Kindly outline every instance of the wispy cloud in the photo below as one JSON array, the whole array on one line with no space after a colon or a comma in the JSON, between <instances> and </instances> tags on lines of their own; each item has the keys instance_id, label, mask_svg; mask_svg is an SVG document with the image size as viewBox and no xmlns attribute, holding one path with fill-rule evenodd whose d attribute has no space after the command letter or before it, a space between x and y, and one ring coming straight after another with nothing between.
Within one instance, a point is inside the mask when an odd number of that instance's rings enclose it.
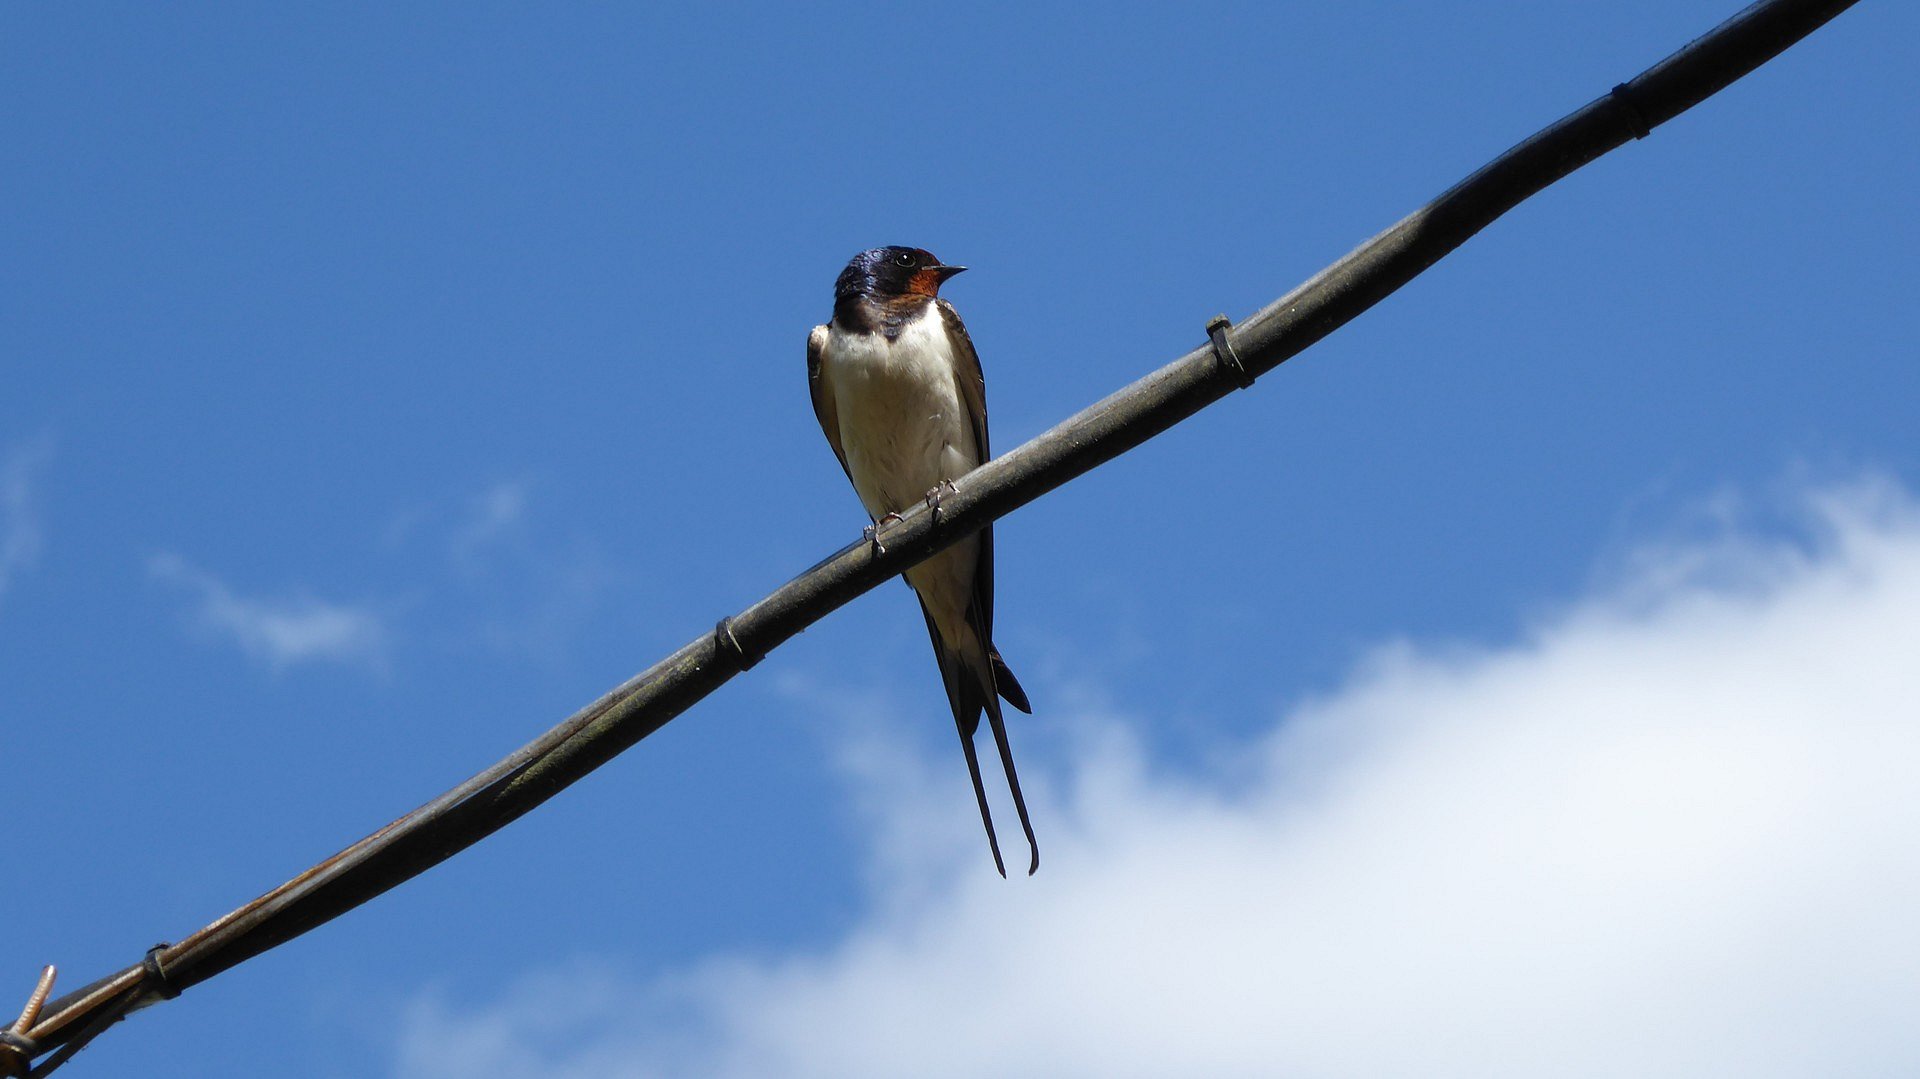
<instances>
[{"instance_id":1,"label":"wispy cloud","mask_svg":"<svg viewBox=\"0 0 1920 1079\"><path fill-rule=\"evenodd\" d=\"M384 531L385 547L428 565L415 578L408 605L435 610L440 628L421 631L452 647L471 647L546 664L568 662L581 632L607 602L608 594L631 583L629 576L596 539L553 514L543 518L531 512L541 492L536 481L523 477L499 480L465 495L428 498L398 514Z\"/></svg>"},{"instance_id":2,"label":"wispy cloud","mask_svg":"<svg viewBox=\"0 0 1920 1079\"><path fill-rule=\"evenodd\" d=\"M202 629L231 641L250 656L277 670L301 663L330 662L379 663L384 657L390 634L380 614L368 607L325 601L302 595L267 598L243 595L213 574L190 565L176 554L161 553L148 560L152 577L185 590L193 598L193 619Z\"/></svg>"},{"instance_id":3,"label":"wispy cloud","mask_svg":"<svg viewBox=\"0 0 1920 1079\"><path fill-rule=\"evenodd\" d=\"M512 533L523 522L529 501L530 487L524 479L497 483L467 500L464 511L452 528L448 541L449 553L455 568L463 572L473 572L478 569L487 550Z\"/></svg>"},{"instance_id":4,"label":"wispy cloud","mask_svg":"<svg viewBox=\"0 0 1920 1079\"><path fill-rule=\"evenodd\" d=\"M1616 581L1523 640L1478 650L1385 646L1339 690L1282 715L1231 777L1160 774L1142 759L1127 720L1084 715L1066 791L1030 784L1048 860L1035 879L994 878L951 761L855 747L875 835L916 837L876 849L871 915L831 947L784 954L716 957L658 981L597 975L590 993L568 972L544 972L478 1008L422 997L405 1024L395 1072L415 1078L493 1071L568 1077L659 1075L1743 1075L1911 1074L1920 1071L1920 843L1920 662L1920 503L1887 483L1811 493L1801 536L1751 531L1645 554L1631 579Z\"/></svg>"},{"instance_id":5,"label":"wispy cloud","mask_svg":"<svg viewBox=\"0 0 1920 1079\"><path fill-rule=\"evenodd\" d=\"M412 510L401 529L389 530L396 542L409 542L420 556L444 556L445 580L432 599L437 607L461 612L452 622L466 638L460 643L543 663L565 663L580 632L602 607L609 592L627 583L627 576L591 536L531 514L539 488L528 478L501 480L462 498L443 498Z\"/></svg>"},{"instance_id":6,"label":"wispy cloud","mask_svg":"<svg viewBox=\"0 0 1920 1079\"><path fill-rule=\"evenodd\" d=\"M0 597L4 597L17 575L32 566L40 554L44 539L35 488L41 472L52 457L52 439L46 435L10 447L0 459Z\"/></svg>"}]
</instances>

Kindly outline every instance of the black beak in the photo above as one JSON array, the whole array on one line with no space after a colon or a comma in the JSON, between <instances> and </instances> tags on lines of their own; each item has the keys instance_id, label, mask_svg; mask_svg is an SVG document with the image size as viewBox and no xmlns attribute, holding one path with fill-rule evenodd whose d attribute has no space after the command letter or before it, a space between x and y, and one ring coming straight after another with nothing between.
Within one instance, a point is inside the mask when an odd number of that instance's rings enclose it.
<instances>
[{"instance_id":1,"label":"black beak","mask_svg":"<svg viewBox=\"0 0 1920 1079\"><path fill-rule=\"evenodd\" d=\"M930 268L937 276L938 281L943 283L952 277L966 270L965 266L938 265Z\"/></svg>"}]
</instances>

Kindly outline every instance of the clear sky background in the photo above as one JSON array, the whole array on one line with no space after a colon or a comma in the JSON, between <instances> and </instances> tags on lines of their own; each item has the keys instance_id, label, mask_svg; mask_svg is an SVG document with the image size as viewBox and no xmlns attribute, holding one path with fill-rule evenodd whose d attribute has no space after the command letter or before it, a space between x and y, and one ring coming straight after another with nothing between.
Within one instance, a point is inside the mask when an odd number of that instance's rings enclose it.
<instances>
[{"instance_id":1,"label":"clear sky background","mask_svg":"<svg viewBox=\"0 0 1920 1079\"><path fill-rule=\"evenodd\" d=\"M390 896L127 1022L69 1066L73 1076L861 1075L1858 1075L1920 1072L1920 316L1918 8L1869 0L1725 93L1538 196L1355 324L1231 400L999 524L999 642L1037 706L1013 731L1047 860L1032 880L993 875L917 608L897 585L862 597L540 812ZM68 989L189 932L479 769L856 536L864 518L808 407L802 343L855 250L907 242L974 269L947 287L981 350L1002 451L1198 343L1210 314L1246 315L1511 145L1731 15L1736 0L1283 4L1147 9L430 4L49 4L0 2L0 714L10 866L0 897L0 998L23 997L41 963L59 962Z\"/></svg>"}]
</instances>

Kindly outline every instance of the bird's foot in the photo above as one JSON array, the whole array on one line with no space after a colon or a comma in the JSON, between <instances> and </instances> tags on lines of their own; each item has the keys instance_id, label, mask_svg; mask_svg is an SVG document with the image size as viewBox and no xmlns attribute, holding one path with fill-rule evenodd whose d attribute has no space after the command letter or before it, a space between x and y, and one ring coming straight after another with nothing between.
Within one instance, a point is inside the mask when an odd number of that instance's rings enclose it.
<instances>
[{"instance_id":1,"label":"bird's foot","mask_svg":"<svg viewBox=\"0 0 1920 1079\"><path fill-rule=\"evenodd\" d=\"M957 489L950 479L942 479L940 483L926 493L923 500L928 509L932 522L937 524L939 520L940 507L946 496L950 494L957 494Z\"/></svg>"},{"instance_id":2,"label":"bird's foot","mask_svg":"<svg viewBox=\"0 0 1920 1079\"><path fill-rule=\"evenodd\" d=\"M874 555L884 554L887 549L880 539L880 530L886 525L899 522L902 518L900 514L893 512L888 512L873 523L865 527L863 531L863 537L870 545Z\"/></svg>"}]
</instances>

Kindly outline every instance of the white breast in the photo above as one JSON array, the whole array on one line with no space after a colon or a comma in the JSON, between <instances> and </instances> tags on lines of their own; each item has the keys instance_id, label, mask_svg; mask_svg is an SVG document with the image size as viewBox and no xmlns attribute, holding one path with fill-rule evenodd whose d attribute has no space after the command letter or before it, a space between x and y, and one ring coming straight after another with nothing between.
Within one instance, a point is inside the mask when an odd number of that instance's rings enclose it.
<instances>
[{"instance_id":1,"label":"white breast","mask_svg":"<svg viewBox=\"0 0 1920 1079\"><path fill-rule=\"evenodd\" d=\"M902 511L944 480L956 478L980 463L972 425L959 396L950 343L938 311L930 303L925 314L908 324L892 342L880 333L854 334L832 324L822 358L823 375L830 383L839 422L840 443L854 486L865 508L874 516Z\"/></svg>"}]
</instances>

